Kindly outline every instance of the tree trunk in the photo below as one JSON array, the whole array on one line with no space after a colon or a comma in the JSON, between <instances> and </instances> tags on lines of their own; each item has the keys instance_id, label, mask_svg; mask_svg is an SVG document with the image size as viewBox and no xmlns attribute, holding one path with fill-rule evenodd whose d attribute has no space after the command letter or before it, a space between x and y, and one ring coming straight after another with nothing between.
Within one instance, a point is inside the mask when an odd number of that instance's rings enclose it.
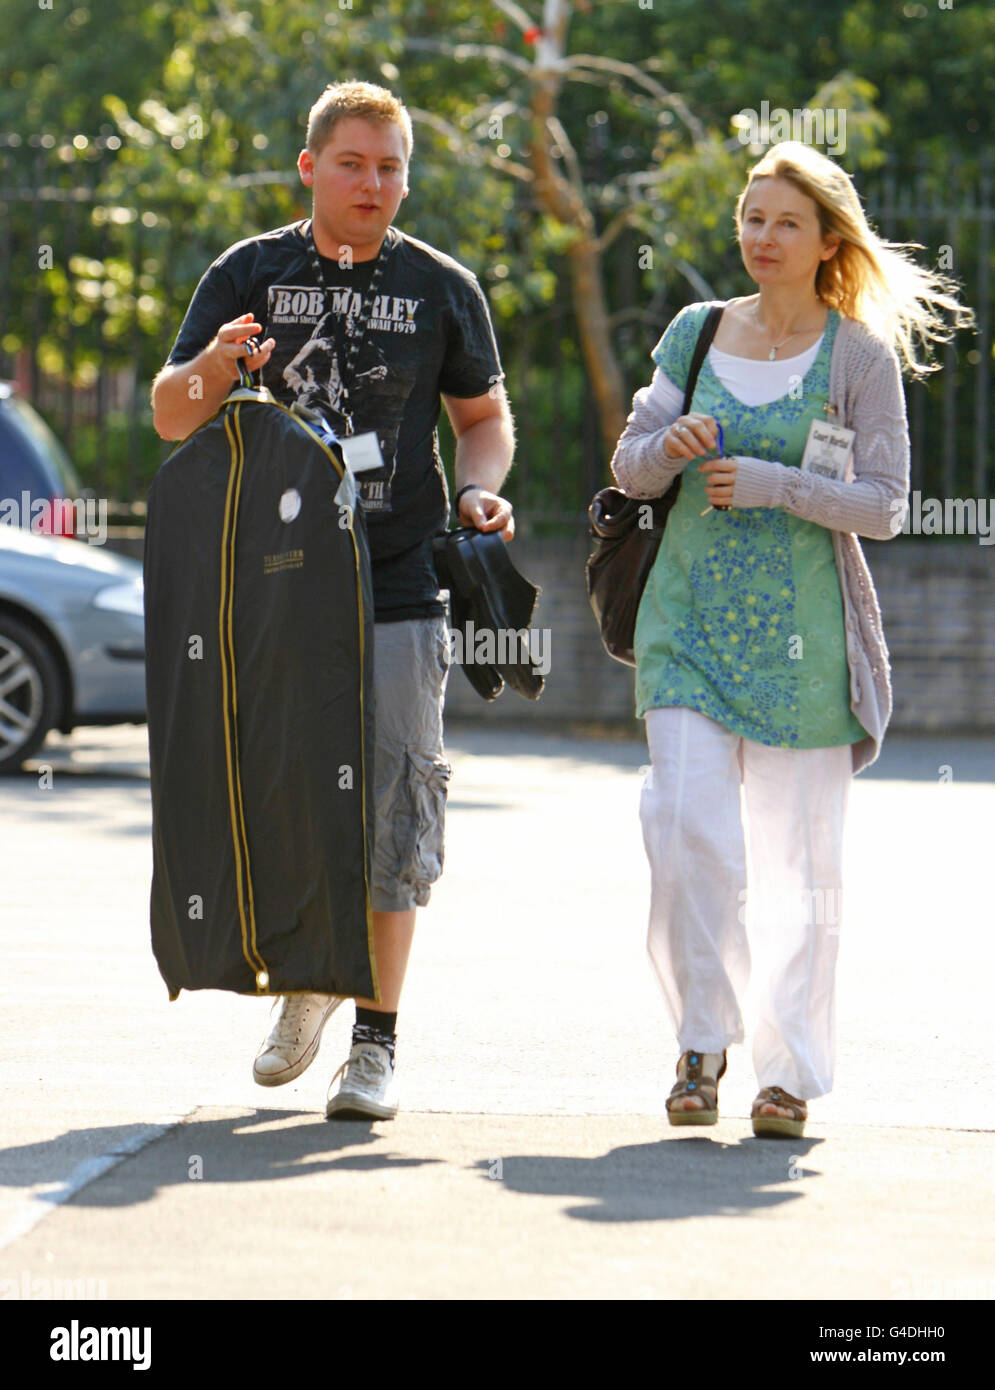
<instances>
[{"instance_id":1,"label":"tree trunk","mask_svg":"<svg viewBox=\"0 0 995 1390\"><path fill-rule=\"evenodd\" d=\"M550 151L566 137L555 138L549 124L556 119L556 107L561 81L559 62L564 53L570 5L565 0L545 0L544 33L536 54L536 67L530 104L533 126L529 160L534 176L534 191L542 209L575 232L576 238L567 249L572 297L584 363L593 388L607 467L628 414L624 382L611 336L603 279L602 252L598 245L596 226L579 181L563 177Z\"/></svg>"}]
</instances>

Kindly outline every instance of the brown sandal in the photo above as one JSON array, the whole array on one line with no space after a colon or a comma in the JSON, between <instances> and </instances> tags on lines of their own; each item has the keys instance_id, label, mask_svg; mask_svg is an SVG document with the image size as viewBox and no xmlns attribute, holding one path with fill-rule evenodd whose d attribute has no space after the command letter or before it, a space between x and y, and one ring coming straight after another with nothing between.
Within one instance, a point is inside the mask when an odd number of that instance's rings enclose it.
<instances>
[{"instance_id":1,"label":"brown sandal","mask_svg":"<svg viewBox=\"0 0 995 1390\"><path fill-rule=\"evenodd\" d=\"M807 1118L807 1104L778 1087L764 1087L758 1094L753 1103L751 1114L753 1133L759 1137L784 1136L802 1138ZM761 1115L759 1111L761 1106L767 1103L792 1110L792 1117Z\"/></svg>"},{"instance_id":2,"label":"brown sandal","mask_svg":"<svg viewBox=\"0 0 995 1390\"><path fill-rule=\"evenodd\" d=\"M677 1065L678 1080L673 1087L666 1103L670 1125L713 1125L718 1121L717 1092L718 1082L725 1073L727 1066L725 1051L721 1055L721 1065L716 1075L712 1076L704 1072L705 1053L690 1051L681 1055ZM686 1096L699 1097L704 1103L703 1108L675 1109L671 1103Z\"/></svg>"}]
</instances>

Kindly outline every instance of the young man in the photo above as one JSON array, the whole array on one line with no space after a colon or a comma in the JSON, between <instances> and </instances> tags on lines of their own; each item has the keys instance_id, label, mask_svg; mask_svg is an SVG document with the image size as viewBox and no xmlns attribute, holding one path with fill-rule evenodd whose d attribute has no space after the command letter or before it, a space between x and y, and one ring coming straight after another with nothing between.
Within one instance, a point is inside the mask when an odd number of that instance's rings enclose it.
<instances>
[{"instance_id":1,"label":"young man","mask_svg":"<svg viewBox=\"0 0 995 1390\"><path fill-rule=\"evenodd\" d=\"M356 474L369 533L375 606L376 816L372 893L374 943L382 999L358 999L351 1054L332 1081L326 1116L392 1118L398 1109L393 1083L396 1016L417 914L442 870L447 767L442 742L442 708L450 653L432 558L431 537L447 528L448 500L435 429L442 399L457 437L455 472L459 521L512 539L512 506L497 494L514 455L513 425L487 305L475 277L451 258L390 226L407 189L412 133L409 115L392 93L368 83L351 82L328 87L310 111L306 147L297 158L300 178L313 194L312 219L238 242L210 266L197 288L171 353L152 390L155 427L164 439L183 439L217 411L237 378L240 357L280 401L317 407L340 436L355 439L365 468ZM300 1076L317 1054L323 1025L342 999L321 995L288 995L276 1001L274 1025L255 1060L253 1075L261 1085L281 1085Z\"/></svg>"}]
</instances>

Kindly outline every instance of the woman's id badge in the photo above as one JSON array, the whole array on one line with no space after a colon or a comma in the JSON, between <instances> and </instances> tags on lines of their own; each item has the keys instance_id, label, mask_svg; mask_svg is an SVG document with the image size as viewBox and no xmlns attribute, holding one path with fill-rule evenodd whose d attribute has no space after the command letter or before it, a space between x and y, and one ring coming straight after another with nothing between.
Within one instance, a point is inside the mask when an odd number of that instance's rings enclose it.
<instances>
[{"instance_id":1,"label":"woman's id badge","mask_svg":"<svg viewBox=\"0 0 995 1390\"><path fill-rule=\"evenodd\" d=\"M853 429L818 419L812 419L801 464L801 469L825 477L837 480L844 480L855 434Z\"/></svg>"}]
</instances>

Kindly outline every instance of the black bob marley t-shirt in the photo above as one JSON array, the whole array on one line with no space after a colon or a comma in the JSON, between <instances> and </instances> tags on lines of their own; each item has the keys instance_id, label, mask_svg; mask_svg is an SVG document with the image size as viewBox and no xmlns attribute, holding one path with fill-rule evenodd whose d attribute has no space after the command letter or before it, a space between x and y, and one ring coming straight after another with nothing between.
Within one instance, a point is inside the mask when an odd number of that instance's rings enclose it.
<instances>
[{"instance_id":1,"label":"black bob marley t-shirt","mask_svg":"<svg viewBox=\"0 0 995 1390\"><path fill-rule=\"evenodd\" d=\"M369 533L376 620L387 621L433 616L443 611L431 554L431 538L446 528L449 504L436 429L441 407L440 394L466 398L484 395L503 375L486 300L474 275L449 256L393 228L394 243L358 355L347 399L355 434L376 430L385 467L357 475ZM359 313L376 264L373 259L342 268L336 260L321 257L326 293L317 285L305 242L306 221L236 243L212 264L197 286L167 364L189 362L210 343L220 326L249 311L263 327L261 339L274 337L276 345L263 371L263 383L282 404L300 403L320 411L335 432L346 433L340 363L344 361L347 329Z\"/></svg>"}]
</instances>

